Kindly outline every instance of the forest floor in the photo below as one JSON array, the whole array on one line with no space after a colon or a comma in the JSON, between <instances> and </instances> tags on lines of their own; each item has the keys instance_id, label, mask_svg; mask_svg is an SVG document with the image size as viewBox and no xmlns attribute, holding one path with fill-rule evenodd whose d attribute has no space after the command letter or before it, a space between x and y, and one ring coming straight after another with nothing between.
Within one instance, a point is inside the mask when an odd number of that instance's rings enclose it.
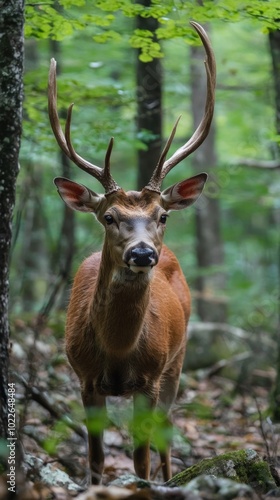
<instances>
[{"instance_id":1,"label":"forest floor","mask_svg":"<svg viewBox=\"0 0 280 500\"><path fill-rule=\"evenodd\" d=\"M83 408L81 402L78 380L67 362L62 339L57 340L51 327L47 326L40 329L40 335L21 321L16 321L14 326L13 343L11 351L11 379L16 385L17 423L22 444L23 455L29 454L65 471L75 483L82 484L86 473L87 459ZM243 386L225 377L221 371L209 377L209 370L198 370L184 375L178 397L172 412L172 419L175 429L172 451L172 469L174 475L204 458L209 458L226 452L251 448L267 459L280 457L280 430L270 422L267 411L269 404L269 373L258 374L258 384ZM110 424L104 433L105 449L105 466L103 484L107 484L125 473L133 473L132 448L131 438L126 425L122 425L125 410L131 404L117 398L111 398L109 408ZM158 455L152 451L152 479L162 483ZM32 477L32 468L28 476L36 483L36 478ZM278 470L280 474L280 459Z\"/></svg>"}]
</instances>

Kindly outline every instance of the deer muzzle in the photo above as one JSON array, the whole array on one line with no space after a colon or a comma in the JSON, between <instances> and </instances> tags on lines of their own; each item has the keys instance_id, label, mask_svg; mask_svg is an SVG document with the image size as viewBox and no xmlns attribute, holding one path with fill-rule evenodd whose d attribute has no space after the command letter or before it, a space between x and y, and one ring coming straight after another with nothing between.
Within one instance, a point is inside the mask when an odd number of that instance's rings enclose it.
<instances>
[{"instance_id":1,"label":"deer muzzle","mask_svg":"<svg viewBox=\"0 0 280 500\"><path fill-rule=\"evenodd\" d=\"M127 265L133 272L138 273L143 272L141 273L146 273L150 271L153 266L157 264L158 260L158 256L156 250L142 242L136 246L131 248L126 252L124 260Z\"/></svg>"}]
</instances>

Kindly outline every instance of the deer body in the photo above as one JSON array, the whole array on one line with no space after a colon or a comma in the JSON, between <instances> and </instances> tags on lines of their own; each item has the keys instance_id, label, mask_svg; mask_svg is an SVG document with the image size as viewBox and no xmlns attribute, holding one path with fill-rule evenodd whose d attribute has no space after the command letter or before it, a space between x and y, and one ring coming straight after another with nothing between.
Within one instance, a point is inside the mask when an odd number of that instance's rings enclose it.
<instances>
[{"instance_id":1,"label":"deer body","mask_svg":"<svg viewBox=\"0 0 280 500\"><path fill-rule=\"evenodd\" d=\"M159 257L158 264L147 272L136 273L118 263L109 241L106 236L102 252L91 255L83 263L77 273L73 285L66 326L66 350L68 358L80 381L83 402L86 408L105 405L105 396L127 396L141 394L147 397L152 408L158 405L168 411L176 396L185 349L187 323L190 312L190 297L189 290L177 259L167 247L158 246ZM93 482L99 482L104 462L101 436L89 436L89 454ZM142 477L148 478L149 472L149 442L145 446L135 450L135 471ZM169 456L164 456L163 470L167 480L170 476ZM140 242L135 240L134 245L148 243L149 234L140 233L138 237L143 236ZM131 246L131 233L134 227L132 222L128 240ZM133 209L129 217L137 221ZM126 208L126 225L130 223ZM122 208L118 199L118 211ZM149 198L154 197L151 193L147 193ZM150 221L144 220L144 224L148 225ZM126 253L125 245L122 252ZM170 454L167 446L166 453Z\"/></svg>"},{"instance_id":2,"label":"deer body","mask_svg":"<svg viewBox=\"0 0 280 500\"><path fill-rule=\"evenodd\" d=\"M149 276L142 274L136 275L127 269L121 269L119 279L115 280L113 271L107 275L102 267L102 253L93 254L84 261L76 275L70 302L66 328L66 350L70 363L81 380L89 380L95 392L101 395L129 396L136 391L142 391L150 397L157 398L162 376L169 368L174 367L173 361L184 353L187 324L190 312L190 296L188 287L177 260L172 252L164 245L158 264ZM145 363L143 368L143 358Z\"/></svg>"},{"instance_id":3,"label":"deer body","mask_svg":"<svg viewBox=\"0 0 280 500\"><path fill-rule=\"evenodd\" d=\"M105 234L102 251L91 255L81 265L74 280L67 317L66 332L66 351L70 362L80 381L82 398L85 409L105 407L106 396L133 396L135 406L139 394L146 397L152 411L157 405L168 412L176 396L185 351L186 331L190 313L190 293L176 256L162 243L168 215L171 210L181 210L195 202L202 192L207 176L203 173L177 183L161 192L160 187L163 179L173 167L197 148L205 139L209 130L214 110L215 60L208 38L203 28L192 22L206 49L207 97L204 117L191 138L166 161L166 156L174 136L178 120L173 129L149 183L140 191L125 191L117 185L110 173L110 157L114 139L110 140L103 169L86 161L75 152L71 141L70 132L72 104L69 109L64 134L61 128L56 108L56 89L55 60L51 62L49 81L49 112L52 128L58 143L67 156L81 168L99 180L105 189L105 195L98 194L84 186L61 177L54 179L59 193L69 207L75 210L92 213L103 226ZM89 429L89 459L92 483L100 483L104 461L102 433L92 435ZM135 471L142 478L148 478L150 469L149 442L149 436L142 444L136 443L134 454ZM160 453L164 479L171 478L170 449L168 443Z\"/></svg>"}]
</instances>

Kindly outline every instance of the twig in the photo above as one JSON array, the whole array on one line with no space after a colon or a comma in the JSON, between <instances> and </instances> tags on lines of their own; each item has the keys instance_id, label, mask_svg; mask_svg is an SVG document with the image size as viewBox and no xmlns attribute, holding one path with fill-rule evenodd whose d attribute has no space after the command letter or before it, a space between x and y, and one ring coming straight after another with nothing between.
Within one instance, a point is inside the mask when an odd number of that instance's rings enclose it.
<instances>
[{"instance_id":1,"label":"twig","mask_svg":"<svg viewBox=\"0 0 280 500\"><path fill-rule=\"evenodd\" d=\"M268 442L264 428L263 420L261 410L256 396L254 396L255 402L257 409L259 417L260 423L260 428L262 437L264 441L267 455L270 460L271 458L271 456Z\"/></svg>"}]
</instances>

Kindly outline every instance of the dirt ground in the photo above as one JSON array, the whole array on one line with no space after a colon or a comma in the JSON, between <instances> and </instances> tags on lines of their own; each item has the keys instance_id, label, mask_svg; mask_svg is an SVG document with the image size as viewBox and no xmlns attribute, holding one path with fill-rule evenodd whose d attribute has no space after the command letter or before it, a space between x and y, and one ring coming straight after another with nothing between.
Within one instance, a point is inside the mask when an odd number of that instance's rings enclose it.
<instances>
[{"instance_id":1,"label":"dirt ground","mask_svg":"<svg viewBox=\"0 0 280 500\"><path fill-rule=\"evenodd\" d=\"M42 328L39 334L18 319L14 326L13 344L11 352L11 378L16 384L17 426L22 445L23 455L30 454L65 471L75 483L82 484L85 477L87 464L84 416L77 378L66 360L61 336L50 326ZM172 419L175 431L172 450L172 469L175 474L196 463L203 458L210 457L229 451L251 448L264 457L280 457L280 426L274 425L270 420L268 411L271 382L271 371L259 373L253 386L244 386L231 380L220 371L209 377L209 370L199 370L189 373L184 373L178 397L172 412ZM131 438L127 426L123 424L124 411L129 411L130 403L113 397L109 405L110 424L104 433L105 449L105 466L103 483L107 484L124 473L133 473L132 448ZM162 482L157 452L152 451L152 479Z\"/></svg>"}]
</instances>

